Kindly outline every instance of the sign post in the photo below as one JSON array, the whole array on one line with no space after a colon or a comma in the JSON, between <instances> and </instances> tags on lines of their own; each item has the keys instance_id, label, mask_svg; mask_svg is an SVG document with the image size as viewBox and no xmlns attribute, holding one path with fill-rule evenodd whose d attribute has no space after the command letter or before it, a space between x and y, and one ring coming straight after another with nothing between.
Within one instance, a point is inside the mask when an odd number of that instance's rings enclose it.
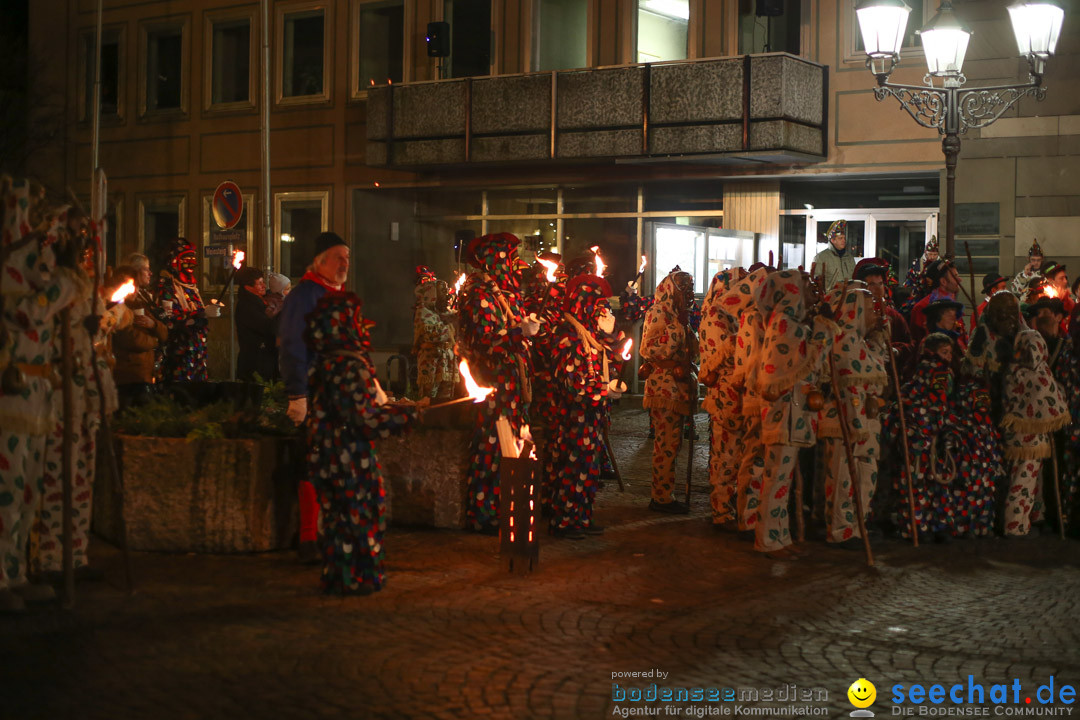
<instances>
[{"instance_id":1,"label":"sign post","mask_svg":"<svg viewBox=\"0 0 1080 720\"><path fill-rule=\"evenodd\" d=\"M214 226L211 230L210 244L204 249L207 256L224 255L223 265L230 270L234 249L238 247L246 248L246 215L242 193L237 184L231 181L224 181L216 188L211 201L211 207ZM237 353L235 317L236 287L234 283L230 283L229 292L230 344L230 380L236 380L236 357Z\"/></svg>"}]
</instances>

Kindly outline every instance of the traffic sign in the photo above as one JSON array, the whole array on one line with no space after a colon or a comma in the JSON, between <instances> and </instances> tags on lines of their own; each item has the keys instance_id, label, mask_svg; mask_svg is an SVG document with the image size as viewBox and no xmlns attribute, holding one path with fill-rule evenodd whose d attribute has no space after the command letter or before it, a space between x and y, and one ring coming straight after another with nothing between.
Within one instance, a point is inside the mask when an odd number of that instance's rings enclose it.
<instances>
[{"instance_id":1,"label":"traffic sign","mask_svg":"<svg viewBox=\"0 0 1080 720\"><path fill-rule=\"evenodd\" d=\"M238 186L230 181L224 181L215 190L212 202L212 209L215 222L221 229L231 229L239 223L243 214L243 201L242 194Z\"/></svg>"}]
</instances>

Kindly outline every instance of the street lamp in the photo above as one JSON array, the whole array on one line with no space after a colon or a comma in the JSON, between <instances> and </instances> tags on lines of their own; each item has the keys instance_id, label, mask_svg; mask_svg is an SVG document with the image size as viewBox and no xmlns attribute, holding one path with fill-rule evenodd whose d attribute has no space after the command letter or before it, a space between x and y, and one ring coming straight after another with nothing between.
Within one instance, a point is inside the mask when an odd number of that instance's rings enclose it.
<instances>
[{"instance_id":1,"label":"street lamp","mask_svg":"<svg viewBox=\"0 0 1080 720\"><path fill-rule=\"evenodd\" d=\"M938 12L920 32L928 69L923 85L908 85L889 82L889 75L898 64L911 8L902 0L864 0L855 7L867 57L866 64L879 83L874 92L878 101L892 95L921 126L937 129L943 137L942 146L946 161L946 231L945 256L954 257L955 171L961 144L959 136L971 128L981 128L993 123L1026 95L1041 101L1045 96L1042 80L1047 58L1054 54L1065 12L1054 0L1017 0L1008 8L1020 55L1028 60L1029 76L1027 83L964 89L966 81L962 68L971 32L956 16L950 0L942 0ZM935 78L941 78L941 85L935 85Z\"/></svg>"}]
</instances>

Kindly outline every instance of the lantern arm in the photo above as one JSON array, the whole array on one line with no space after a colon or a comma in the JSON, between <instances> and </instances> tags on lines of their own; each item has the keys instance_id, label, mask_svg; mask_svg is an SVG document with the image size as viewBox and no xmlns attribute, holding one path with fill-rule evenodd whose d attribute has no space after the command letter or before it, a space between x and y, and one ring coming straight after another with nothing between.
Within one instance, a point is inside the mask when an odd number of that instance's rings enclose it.
<instances>
[{"instance_id":1,"label":"lantern arm","mask_svg":"<svg viewBox=\"0 0 1080 720\"><path fill-rule=\"evenodd\" d=\"M957 97L960 132L985 127L993 123L1025 97L1030 96L1041 102L1045 97L1046 91L1034 77L1031 82L1024 85L975 88L959 92Z\"/></svg>"},{"instance_id":2,"label":"lantern arm","mask_svg":"<svg viewBox=\"0 0 1080 720\"><path fill-rule=\"evenodd\" d=\"M895 97L905 111L923 127L934 129L944 132L945 119L947 112L947 96L946 91L932 87L885 83L873 89L876 98L879 102L889 96Z\"/></svg>"}]
</instances>

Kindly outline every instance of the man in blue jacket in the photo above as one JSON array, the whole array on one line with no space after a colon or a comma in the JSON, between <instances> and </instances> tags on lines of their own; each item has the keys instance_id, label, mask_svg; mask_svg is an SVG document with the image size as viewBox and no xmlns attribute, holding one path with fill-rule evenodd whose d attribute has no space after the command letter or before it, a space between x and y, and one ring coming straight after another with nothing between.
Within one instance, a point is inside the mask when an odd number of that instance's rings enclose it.
<instances>
[{"instance_id":1,"label":"man in blue jacket","mask_svg":"<svg viewBox=\"0 0 1080 720\"><path fill-rule=\"evenodd\" d=\"M342 238L333 232L324 232L315 238L315 257L301 280L285 298L278 330L279 366L289 400L288 417L299 426L307 417L308 387L308 371L313 358L305 342L306 318L314 309L319 299L329 291L341 291L348 277L350 254L348 246ZM313 563L320 560L316 544L319 507L315 490L310 482L303 480L299 483L300 539L299 554L303 561Z\"/></svg>"}]
</instances>

